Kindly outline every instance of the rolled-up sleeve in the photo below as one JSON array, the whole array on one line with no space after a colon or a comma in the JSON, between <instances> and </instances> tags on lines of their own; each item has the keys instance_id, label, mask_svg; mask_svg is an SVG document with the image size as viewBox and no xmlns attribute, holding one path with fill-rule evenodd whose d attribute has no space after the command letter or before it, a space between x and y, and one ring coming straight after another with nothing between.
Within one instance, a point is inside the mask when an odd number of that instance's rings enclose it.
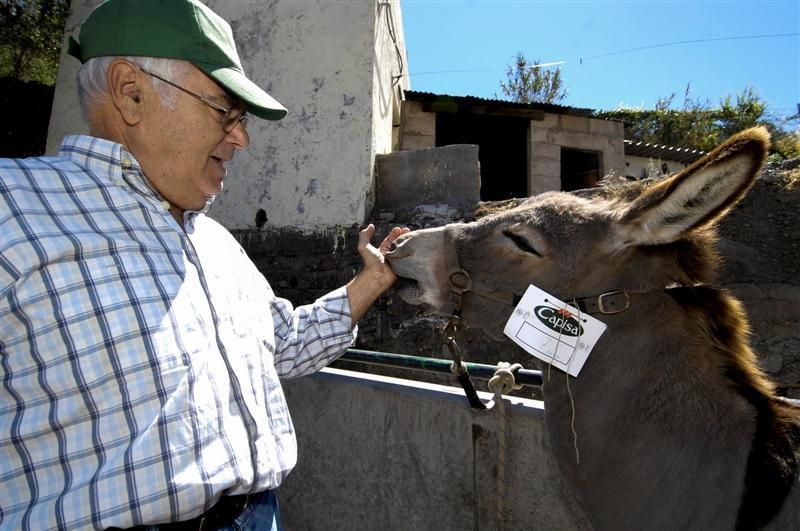
<instances>
[{"instance_id":1,"label":"rolled-up sleeve","mask_svg":"<svg viewBox=\"0 0 800 531\"><path fill-rule=\"evenodd\" d=\"M292 304L286 299L276 298L271 301L271 309L275 325L275 333L276 349L274 355L276 369L279 376L285 379L293 378L316 372L342 355L354 342L357 331L353 326L346 288L342 287L318 299L314 303L293 308Z\"/></svg>"}]
</instances>

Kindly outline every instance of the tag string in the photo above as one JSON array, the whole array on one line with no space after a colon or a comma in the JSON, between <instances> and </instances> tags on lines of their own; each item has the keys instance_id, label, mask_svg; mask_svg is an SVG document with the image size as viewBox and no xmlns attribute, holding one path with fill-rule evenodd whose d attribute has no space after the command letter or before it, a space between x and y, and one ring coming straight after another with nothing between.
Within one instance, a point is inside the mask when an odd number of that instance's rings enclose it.
<instances>
[{"instance_id":1,"label":"tag string","mask_svg":"<svg viewBox=\"0 0 800 531\"><path fill-rule=\"evenodd\" d=\"M573 397L571 392L570 383L569 366L577 350L578 341L577 338L573 346L572 351L567 360L565 374L567 392L570 400L571 410L571 423L570 425L573 436L573 443L576 456L576 463L580 465L580 455L578 445L578 435L575 426L576 414L576 410ZM548 364L548 381L549 383L551 370L553 362L556 358L561 340L563 330L563 326L559 330L554 351L552 356ZM580 322L581 313L578 307L578 319ZM565 302L564 311L567 307Z\"/></svg>"}]
</instances>

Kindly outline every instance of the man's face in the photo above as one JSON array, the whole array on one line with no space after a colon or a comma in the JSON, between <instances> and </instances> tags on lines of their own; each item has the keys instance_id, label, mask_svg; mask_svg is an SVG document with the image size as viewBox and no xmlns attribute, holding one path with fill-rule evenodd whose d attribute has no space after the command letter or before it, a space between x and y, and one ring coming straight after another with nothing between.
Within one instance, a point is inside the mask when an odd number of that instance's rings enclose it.
<instances>
[{"instance_id":1,"label":"man's face","mask_svg":"<svg viewBox=\"0 0 800 531\"><path fill-rule=\"evenodd\" d=\"M245 149L249 144L249 136L244 126L240 123L228 133L224 132L221 120L224 112L211 107L177 88L175 109L165 108L151 86L156 80L150 76L148 87L152 93L143 121L147 157L145 161L136 154L145 174L162 196L174 206L182 210L198 210L203 208L208 199L217 195L221 192L227 171L223 164L233 159L237 149ZM199 70L192 66L186 75L171 81L227 109L240 104L232 99L221 87Z\"/></svg>"}]
</instances>

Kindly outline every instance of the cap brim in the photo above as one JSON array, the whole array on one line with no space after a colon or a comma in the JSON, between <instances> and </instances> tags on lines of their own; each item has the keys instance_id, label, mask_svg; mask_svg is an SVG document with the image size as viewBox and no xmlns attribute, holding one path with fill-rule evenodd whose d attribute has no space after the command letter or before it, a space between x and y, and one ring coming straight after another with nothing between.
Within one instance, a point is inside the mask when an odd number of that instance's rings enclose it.
<instances>
[{"instance_id":1,"label":"cap brim","mask_svg":"<svg viewBox=\"0 0 800 531\"><path fill-rule=\"evenodd\" d=\"M233 94L245 102L249 114L268 120L279 120L286 116L288 110L270 95L251 81L241 72L232 68L212 68L206 69L205 65L196 65Z\"/></svg>"}]
</instances>

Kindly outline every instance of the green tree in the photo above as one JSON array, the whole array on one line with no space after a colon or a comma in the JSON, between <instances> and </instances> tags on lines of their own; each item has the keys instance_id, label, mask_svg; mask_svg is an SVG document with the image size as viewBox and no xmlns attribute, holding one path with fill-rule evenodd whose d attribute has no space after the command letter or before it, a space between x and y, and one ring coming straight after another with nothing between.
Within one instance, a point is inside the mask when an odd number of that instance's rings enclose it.
<instances>
[{"instance_id":1,"label":"green tree","mask_svg":"<svg viewBox=\"0 0 800 531\"><path fill-rule=\"evenodd\" d=\"M0 0L0 77L11 77L24 81L36 81L50 85L55 84L65 22L69 14L69 0Z\"/></svg>"},{"instance_id":2,"label":"green tree","mask_svg":"<svg viewBox=\"0 0 800 531\"><path fill-rule=\"evenodd\" d=\"M559 67L552 69L541 67L538 59L529 64L523 53L519 52L516 56L514 64L509 66L506 71L507 81L501 81L501 92L513 101L521 103L558 103L565 99L567 91L562 85L561 71Z\"/></svg>"},{"instance_id":3,"label":"green tree","mask_svg":"<svg viewBox=\"0 0 800 531\"><path fill-rule=\"evenodd\" d=\"M751 87L747 87L741 93L737 94L735 103L733 103L730 95L720 100L720 106L717 112L717 120L719 121L722 134L726 137L730 136L739 131L767 122L767 104L756 95Z\"/></svg>"},{"instance_id":4,"label":"green tree","mask_svg":"<svg viewBox=\"0 0 800 531\"><path fill-rule=\"evenodd\" d=\"M670 146L678 146L705 151L709 151L735 133L753 126L763 125L771 132L773 143L772 151L784 158L800 157L800 135L797 130L787 130L792 121L783 122L769 117L767 104L749 86L734 97L728 96L721 98L717 107L712 106L711 101L692 97L687 84L682 105L676 108L674 93L667 97L658 99L653 109L642 109L622 108L611 111L598 111L594 116L622 121L625 127L625 137L630 140Z\"/></svg>"}]
</instances>

